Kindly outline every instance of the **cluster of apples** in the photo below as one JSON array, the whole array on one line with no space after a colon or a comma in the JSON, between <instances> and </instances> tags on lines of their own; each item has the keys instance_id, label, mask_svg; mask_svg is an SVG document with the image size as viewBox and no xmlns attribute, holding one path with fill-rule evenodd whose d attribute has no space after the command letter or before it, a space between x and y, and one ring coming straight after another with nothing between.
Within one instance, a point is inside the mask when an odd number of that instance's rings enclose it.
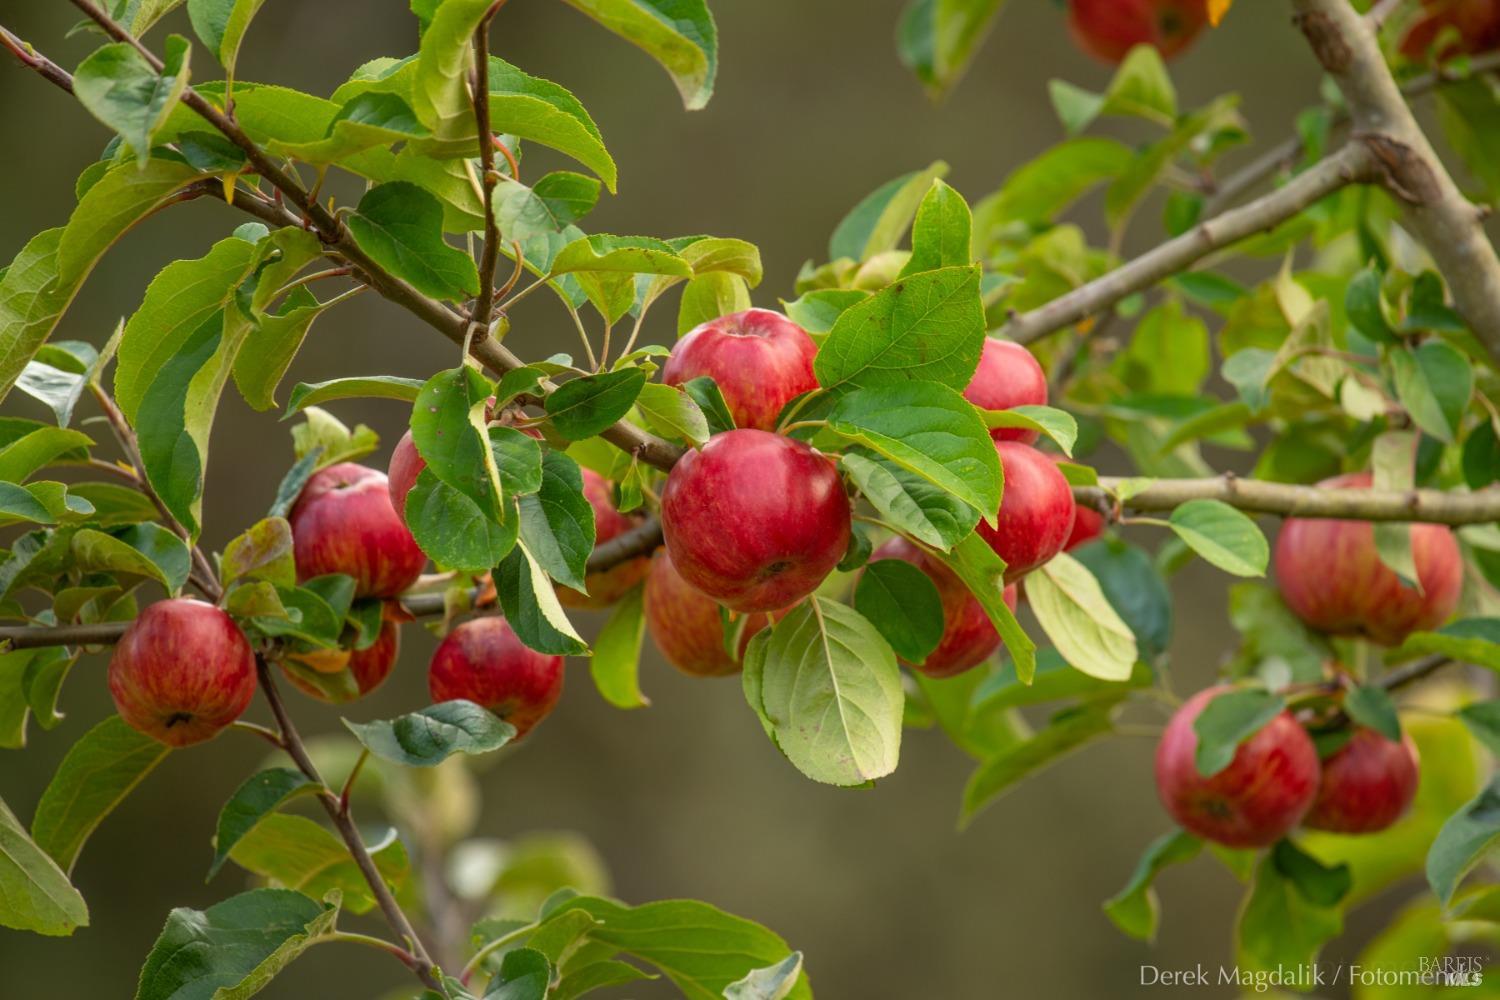
<instances>
[{"instance_id":1,"label":"cluster of apples","mask_svg":"<svg viewBox=\"0 0 1500 1000\"><path fill-rule=\"evenodd\" d=\"M1226 688L1216 687L1201 691L1179 708L1164 733L1156 755L1156 780L1161 800L1174 819L1189 832L1231 847L1258 847L1272 844L1298 825L1347 834L1375 833L1399 820L1415 797L1419 775L1417 751L1408 736L1398 743L1372 729L1359 727L1336 734L1344 742L1321 760L1315 741L1292 713L1285 710L1238 747L1228 767L1206 777L1195 764L1197 737L1194 724L1205 707ZM1407 584L1378 557L1373 524L1364 521L1290 518L1284 523L1275 548L1275 569L1287 606L1309 626L1329 634L1362 638L1383 645L1399 645L1411 632L1436 628L1453 615L1460 597L1463 573L1461 553L1450 528L1424 523L1409 528L1418 588ZM1369 473L1355 473L1320 483L1328 489L1366 489L1372 485Z\"/></svg>"}]
</instances>

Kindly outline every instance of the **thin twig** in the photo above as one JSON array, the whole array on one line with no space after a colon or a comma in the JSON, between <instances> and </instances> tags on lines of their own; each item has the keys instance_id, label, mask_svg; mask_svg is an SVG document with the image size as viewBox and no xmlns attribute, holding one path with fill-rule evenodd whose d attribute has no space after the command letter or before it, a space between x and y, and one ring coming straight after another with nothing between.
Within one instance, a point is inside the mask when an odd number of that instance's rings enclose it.
<instances>
[{"instance_id":1,"label":"thin twig","mask_svg":"<svg viewBox=\"0 0 1500 1000\"><path fill-rule=\"evenodd\" d=\"M500 179L495 166L495 145L492 135L489 102L489 50L488 37L491 20L506 0L497 0L484 15L474 33L473 46L475 57L472 102L476 122L480 164L480 177L484 219L484 242L478 267L480 286L473 305L472 317L475 328L488 335L494 304L495 272L498 260L500 235L493 208L494 191Z\"/></svg>"}]
</instances>

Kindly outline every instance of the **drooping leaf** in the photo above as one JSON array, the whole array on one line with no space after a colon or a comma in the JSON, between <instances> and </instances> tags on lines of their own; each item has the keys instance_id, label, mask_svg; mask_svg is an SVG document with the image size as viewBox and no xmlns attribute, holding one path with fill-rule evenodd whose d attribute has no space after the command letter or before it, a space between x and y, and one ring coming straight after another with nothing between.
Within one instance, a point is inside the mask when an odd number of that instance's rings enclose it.
<instances>
[{"instance_id":1,"label":"drooping leaf","mask_svg":"<svg viewBox=\"0 0 1500 1000\"><path fill-rule=\"evenodd\" d=\"M31 828L38 845L64 868L70 871L85 841L101 821L166 756L170 748L128 726L117 716L111 716L87 732L71 747L38 804Z\"/></svg>"},{"instance_id":2,"label":"drooping leaf","mask_svg":"<svg viewBox=\"0 0 1500 1000\"><path fill-rule=\"evenodd\" d=\"M945 621L942 600L932 580L919 568L902 560L884 559L868 564L862 573L855 591L855 608L879 631L899 657L909 663L922 663L943 638Z\"/></svg>"},{"instance_id":3,"label":"drooping leaf","mask_svg":"<svg viewBox=\"0 0 1500 1000\"><path fill-rule=\"evenodd\" d=\"M1242 688L1219 693L1208 702L1194 721L1193 728L1196 736L1195 765L1199 775L1210 777L1222 771L1231 764L1240 745L1278 716L1285 708L1284 699L1261 688Z\"/></svg>"},{"instance_id":4,"label":"drooping leaf","mask_svg":"<svg viewBox=\"0 0 1500 1000\"><path fill-rule=\"evenodd\" d=\"M1027 577L1027 596L1040 624L1067 661L1082 672L1103 680L1122 681L1130 677L1138 652L1135 635L1109 602L1093 573L1070 555L1061 553Z\"/></svg>"},{"instance_id":5,"label":"drooping leaf","mask_svg":"<svg viewBox=\"0 0 1500 1000\"><path fill-rule=\"evenodd\" d=\"M647 375L644 369L632 367L624 369L571 379L548 395L545 408L554 428L564 438L577 441L600 433L628 413L646 382Z\"/></svg>"},{"instance_id":6,"label":"drooping leaf","mask_svg":"<svg viewBox=\"0 0 1500 1000\"><path fill-rule=\"evenodd\" d=\"M363 250L391 273L408 281L422 293L455 302L478 292L479 285L477 270L472 257L444 242L442 230L442 206L435 197L416 185L401 180L375 186L362 197L356 210L346 219L350 231Z\"/></svg>"},{"instance_id":7,"label":"drooping leaf","mask_svg":"<svg viewBox=\"0 0 1500 1000\"><path fill-rule=\"evenodd\" d=\"M813 780L838 785L860 785L891 773L899 755L903 699L898 665L888 644L868 621L849 607L815 595L779 622L754 636L744 658L744 685L748 700L767 725L774 742L795 766Z\"/></svg>"},{"instance_id":8,"label":"drooping leaf","mask_svg":"<svg viewBox=\"0 0 1500 1000\"><path fill-rule=\"evenodd\" d=\"M80 103L101 122L118 133L134 152L137 166L144 167L151 156L152 139L171 113L188 83L190 46L184 37L173 35L168 37L164 50L164 68L159 74L134 47L124 42L110 43L97 50L80 64L74 74L73 90Z\"/></svg>"},{"instance_id":9,"label":"drooping leaf","mask_svg":"<svg viewBox=\"0 0 1500 1000\"><path fill-rule=\"evenodd\" d=\"M982 538L971 532L949 551L934 550L935 556L962 579L971 592L979 601L1004 642L1006 650L1015 665L1020 682L1029 685L1032 681L1037 667L1036 646L1022 628L1003 598L1005 564Z\"/></svg>"},{"instance_id":10,"label":"drooping leaf","mask_svg":"<svg viewBox=\"0 0 1500 1000\"><path fill-rule=\"evenodd\" d=\"M51 936L66 936L89 922L88 908L82 896L59 867L27 834L23 826L4 802L0 800L0 897L6 905L0 906L0 926Z\"/></svg>"},{"instance_id":11,"label":"drooping leaf","mask_svg":"<svg viewBox=\"0 0 1500 1000\"><path fill-rule=\"evenodd\" d=\"M1478 794L1444 822L1429 850L1426 861L1427 880L1443 906L1450 904L1460 883L1489 853L1500 839L1500 779L1493 779Z\"/></svg>"},{"instance_id":12,"label":"drooping leaf","mask_svg":"<svg viewBox=\"0 0 1500 1000\"><path fill-rule=\"evenodd\" d=\"M994 757L983 762L970 777L964 789L959 825L966 826L976 814L1021 780L1111 731L1112 727L1111 711L1114 704L1113 699L1100 699L1060 712L1030 739L1004 748Z\"/></svg>"},{"instance_id":13,"label":"drooping leaf","mask_svg":"<svg viewBox=\"0 0 1500 1000\"><path fill-rule=\"evenodd\" d=\"M606 701L618 708L626 709L646 706L650 702L641 692L639 684L639 662L641 645L644 634L643 595L641 588L635 588L619 600L596 638L590 663L590 671L596 687Z\"/></svg>"},{"instance_id":14,"label":"drooping leaf","mask_svg":"<svg viewBox=\"0 0 1500 1000\"><path fill-rule=\"evenodd\" d=\"M1203 842L1185 831L1178 830L1163 835L1152 842L1142 856L1130 880L1122 890L1102 905L1106 915L1123 933L1148 942L1155 939L1159 918L1159 903L1152 883L1159 872L1168 865L1188 861L1199 853Z\"/></svg>"},{"instance_id":15,"label":"drooping leaf","mask_svg":"<svg viewBox=\"0 0 1500 1000\"><path fill-rule=\"evenodd\" d=\"M622 38L641 48L666 69L671 76L688 110L703 109L712 95L717 71L717 29L712 15L703 0L565 0L570 4Z\"/></svg>"},{"instance_id":16,"label":"drooping leaf","mask_svg":"<svg viewBox=\"0 0 1500 1000\"><path fill-rule=\"evenodd\" d=\"M417 543L438 565L466 572L483 572L499 564L513 548L518 536L519 518L511 511L501 523L482 510L469 497L438 479L428 470L424 469L406 499L405 517Z\"/></svg>"},{"instance_id":17,"label":"drooping leaf","mask_svg":"<svg viewBox=\"0 0 1500 1000\"><path fill-rule=\"evenodd\" d=\"M211 880L227 861L234 846L262 819L296 797L315 793L321 787L299 771L287 768L272 768L255 774L239 787L220 812L214 841L215 849L208 876Z\"/></svg>"},{"instance_id":18,"label":"drooping leaf","mask_svg":"<svg viewBox=\"0 0 1500 1000\"><path fill-rule=\"evenodd\" d=\"M523 643L533 650L556 655L577 655L587 651L587 645L577 633L557 598L554 585L537 559L524 544L517 544L495 569L494 578L501 607L507 620Z\"/></svg>"},{"instance_id":19,"label":"drooping leaf","mask_svg":"<svg viewBox=\"0 0 1500 1000\"><path fill-rule=\"evenodd\" d=\"M1172 530L1205 560L1234 575L1243 577L1264 576L1269 560L1269 546L1262 532L1249 517L1224 502L1210 499L1190 500L1174 509L1169 520Z\"/></svg>"},{"instance_id":20,"label":"drooping leaf","mask_svg":"<svg viewBox=\"0 0 1500 1000\"><path fill-rule=\"evenodd\" d=\"M186 544L177 536L159 524L141 523L111 530L107 532L91 528L80 529L72 538L72 554L81 568L99 572L116 572L153 579L162 584L170 593L175 594L184 586L190 572L191 558Z\"/></svg>"},{"instance_id":21,"label":"drooping leaf","mask_svg":"<svg viewBox=\"0 0 1500 1000\"><path fill-rule=\"evenodd\" d=\"M1005 0L910 0L902 14L898 29L897 42L901 61L912 70L933 97L942 97L957 83L990 29Z\"/></svg>"}]
</instances>

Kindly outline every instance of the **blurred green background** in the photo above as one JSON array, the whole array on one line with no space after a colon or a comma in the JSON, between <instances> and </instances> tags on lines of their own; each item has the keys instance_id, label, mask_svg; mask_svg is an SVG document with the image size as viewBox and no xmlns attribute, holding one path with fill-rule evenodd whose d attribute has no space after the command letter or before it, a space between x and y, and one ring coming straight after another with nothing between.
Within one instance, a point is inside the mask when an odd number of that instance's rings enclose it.
<instances>
[{"instance_id":1,"label":"blurred green background","mask_svg":"<svg viewBox=\"0 0 1500 1000\"><path fill-rule=\"evenodd\" d=\"M575 829L596 843L626 901L693 896L766 923L803 952L820 998L1099 997L1142 993L1138 966L1231 963L1230 932L1239 889L1218 865L1204 858L1163 876L1164 926L1154 949L1119 936L1098 908L1127 879L1144 844L1168 827L1152 790L1149 740L1123 739L1076 755L1010 794L961 835L954 831L961 787L973 765L937 732L909 731L899 771L870 791L841 791L807 782L767 742L735 681L697 681L678 676L648 647L641 680L652 707L627 713L605 706L576 660L561 707L524 746L484 773L481 836L507 837L533 830ZM667 77L646 58L555 1L514 0L495 23L495 52L574 91L594 115L621 169L620 190L585 223L591 231L668 236L697 232L750 239L762 248L767 272L756 303L774 306L806 258L823 259L829 231L856 200L887 178L943 157L971 202L994 189L1009 171L1062 137L1045 92L1052 76L1099 89L1109 72L1078 54L1065 35L1061 4L1032 0L1011 4L955 95L935 108L897 60L891 38L902 0L718 0L722 68L709 109L685 114ZM0 931L0 998L125 998L171 906L203 906L245 887L234 867L205 887L213 821L223 800L262 758L261 747L231 734L193 752L173 755L95 834L74 874L92 909L92 927L60 941ZM33 231L63 222L73 205L73 180L109 138L73 101L9 60L0 61L0 257L8 259ZM247 39L239 75L327 94L365 59L413 51L416 24L401 0L268 2ZM1173 68L1185 106L1237 89L1254 134L1275 142L1316 92L1319 77L1282 3L1246 2ZM105 259L57 335L99 342L137 304L147 279L169 259L198 256L242 219L206 199L146 222ZM373 372L422 377L455 361L449 343L371 294L331 313L318 323L286 383ZM228 393L214 435L207 502L209 545L218 546L264 512L292 455L285 426ZM0 760L0 796L25 819L71 741L109 710L102 655L81 662L63 698L68 721ZM1180 575L1173 667L1182 690L1206 684L1231 641L1224 605L1225 577L1196 564ZM262 994L270 1000L373 997L404 979L394 962L327 947L304 957ZM79 15L63 0L0 0L0 22L71 67L99 43L90 33L63 38ZM348 710L356 718L386 717L427 703L423 667L434 643L420 626L408 626L398 670L378 695ZM577 349L567 317L537 295L516 313L509 343L527 358ZM341 418L370 422L392 443L405 417L399 405L335 404ZM337 731L339 711L298 699L293 707L308 732ZM1362 912L1327 958L1348 958L1379 917ZM648 320L648 339L671 342L675 301ZM43 417L41 407L15 393L5 411ZM671 996L670 988L649 984L621 995ZM1149 211L1135 229L1139 245L1156 229ZM526 174L553 160L531 147ZM211 58L195 51L199 78L212 76ZM181 11L165 27L188 33Z\"/></svg>"}]
</instances>

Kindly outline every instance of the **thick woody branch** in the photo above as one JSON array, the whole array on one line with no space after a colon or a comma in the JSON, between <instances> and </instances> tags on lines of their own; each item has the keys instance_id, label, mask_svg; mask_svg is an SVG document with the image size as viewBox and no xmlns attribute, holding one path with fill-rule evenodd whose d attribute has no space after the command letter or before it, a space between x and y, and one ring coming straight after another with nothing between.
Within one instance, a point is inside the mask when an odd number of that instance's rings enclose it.
<instances>
[{"instance_id":1,"label":"thick woody branch","mask_svg":"<svg viewBox=\"0 0 1500 1000\"><path fill-rule=\"evenodd\" d=\"M1127 480L1102 477L1098 487L1074 487L1077 502L1108 513L1117 506L1143 513L1167 512L1191 500L1216 499L1248 513L1315 518L1374 521L1424 522L1456 526L1500 521L1500 491L1453 493L1437 490L1384 491L1369 489L1340 489L1269 482L1226 475L1199 479L1159 479L1118 505L1113 495Z\"/></svg>"},{"instance_id":2,"label":"thick woody branch","mask_svg":"<svg viewBox=\"0 0 1500 1000\"><path fill-rule=\"evenodd\" d=\"M1293 0L1297 21L1322 66L1333 77L1348 103L1353 127L1377 156L1385 186L1404 204L1406 224L1424 244L1451 288L1456 308L1493 357L1500 362L1500 260L1482 227L1483 211L1463 196L1413 116L1385 61L1374 28L1345 0Z\"/></svg>"},{"instance_id":3,"label":"thick woody branch","mask_svg":"<svg viewBox=\"0 0 1500 1000\"><path fill-rule=\"evenodd\" d=\"M1127 296L1142 291L1187 268L1207 256L1251 236L1271 230L1323 198L1352 183L1365 182L1373 177L1376 159L1365 143L1350 143L1278 189L1240 207L1230 209L1104 275L1036 309L1012 317L1000 331L1002 335L1025 345L1105 310Z\"/></svg>"},{"instance_id":4,"label":"thick woody branch","mask_svg":"<svg viewBox=\"0 0 1500 1000\"><path fill-rule=\"evenodd\" d=\"M386 298L404 308L460 346L468 345L473 356L491 370L501 374L525 365L516 355L484 332L470 339L471 319L437 300L427 297L404 280L387 272L358 246L342 220L315 201L293 173L276 162L247 135L237 122L190 86L184 90L181 100L245 153L253 171L282 193L302 214L326 246L359 270L361 279ZM622 420L600 436L658 469L669 469L682 452L678 447ZM112 37L134 46L158 72L163 67L160 59L91 0L70 0ZM552 383L544 383L549 392Z\"/></svg>"}]
</instances>

